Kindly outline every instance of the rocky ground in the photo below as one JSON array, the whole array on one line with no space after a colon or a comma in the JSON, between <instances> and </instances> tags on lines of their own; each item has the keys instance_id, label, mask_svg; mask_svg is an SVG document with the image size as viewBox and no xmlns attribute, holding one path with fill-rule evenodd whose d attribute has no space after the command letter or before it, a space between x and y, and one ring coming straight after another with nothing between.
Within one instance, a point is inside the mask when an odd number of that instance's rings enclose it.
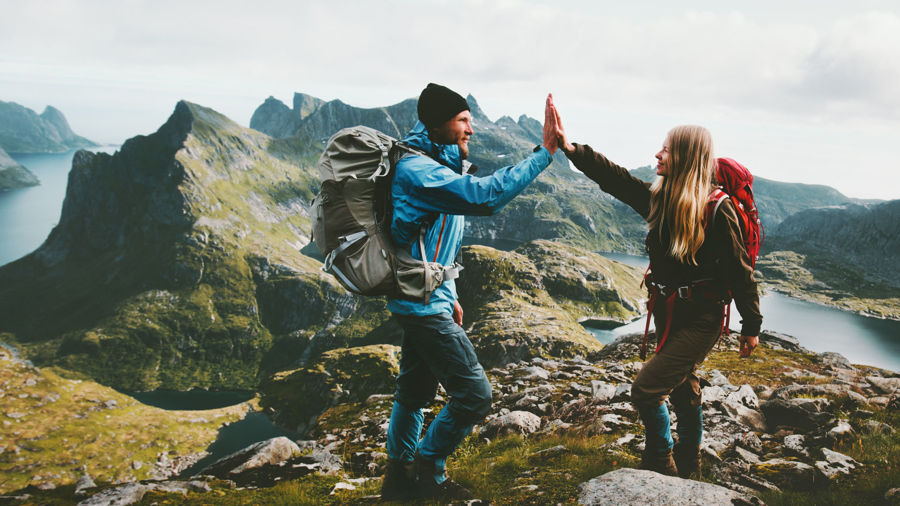
<instances>
[{"instance_id":1,"label":"rocky ground","mask_svg":"<svg viewBox=\"0 0 900 506\"><path fill-rule=\"evenodd\" d=\"M635 359L640 336L626 336L589 356L564 359L536 358L489 369L496 402L491 413L448 463L452 476L473 489L484 503L509 504L527 503L546 504L576 500L583 504L607 504L614 498L627 498L628 503L673 504L686 497L707 497L711 503L760 504L810 503L836 504L846 498L867 503L897 503L900 483L896 426L900 418L900 377L895 373L851 364L838 354L811 354L786 335L764 334L762 345L749 360L737 360L735 337L728 337L703 365L704 405L703 482L670 478L635 470L643 444L640 422L629 400L630 383L643 364ZM280 438L262 442L212 465L193 479L133 482L111 487L82 488L79 496L69 495L67 501L85 504L174 503L358 503L375 501L386 456L384 448L391 398L386 391L360 401L339 403L322 414L303 442ZM48 492L30 488L13 493L21 500L42 502L43 493L74 494L72 485ZM425 418L428 423L444 401L439 397Z\"/></svg>"}]
</instances>

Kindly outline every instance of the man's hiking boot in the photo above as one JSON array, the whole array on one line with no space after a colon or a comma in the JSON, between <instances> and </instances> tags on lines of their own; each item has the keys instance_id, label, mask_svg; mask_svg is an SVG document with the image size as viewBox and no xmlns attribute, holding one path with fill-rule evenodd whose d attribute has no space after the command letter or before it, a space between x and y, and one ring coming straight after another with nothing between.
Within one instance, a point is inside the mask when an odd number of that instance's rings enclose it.
<instances>
[{"instance_id":1,"label":"man's hiking boot","mask_svg":"<svg viewBox=\"0 0 900 506\"><path fill-rule=\"evenodd\" d=\"M659 453L645 450L642 455L642 460L639 469L647 470L670 476L678 476L679 473L673 458L673 452L670 448L666 453Z\"/></svg>"},{"instance_id":2,"label":"man's hiking boot","mask_svg":"<svg viewBox=\"0 0 900 506\"><path fill-rule=\"evenodd\" d=\"M673 452L674 461L678 472L678 476L682 478L700 480L701 455L701 451L699 446L691 447L685 445L675 444Z\"/></svg>"},{"instance_id":3,"label":"man's hiking boot","mask_svg":"<svg viewBox=\"0 0 900 506\"><path fill-rule=\"evenodd\" d=\"M440 483L436 482L435 477L438 473L436 468L435 461L426 459L417 453L415 463L417 479L421 496L425 498L430 498L449 501L456 500L466 500L474 498L473 494L466 488L448 477L444 474L444 480Z\"/></svg>"},{"instance_id":4,"label":"man's hiking boot","mask_svg":"<svg viewBox=\"0 0 900 506\"><path fill-rule=\"evenodd\" d=\"M388 460L385 476L382 484L381 497L382 501L401 501L408 500L420 497L421 493L415 479L416 478L414 462L404 462L396 460Z\"/></svg>"}]
</instances>

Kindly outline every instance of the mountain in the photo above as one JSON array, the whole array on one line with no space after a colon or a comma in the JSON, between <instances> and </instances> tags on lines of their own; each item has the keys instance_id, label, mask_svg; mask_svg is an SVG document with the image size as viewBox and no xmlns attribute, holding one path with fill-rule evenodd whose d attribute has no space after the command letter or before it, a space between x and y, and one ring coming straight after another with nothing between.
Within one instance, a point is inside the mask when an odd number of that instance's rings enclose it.
<instances>
[{"instance_id":1,"label":"mountain","mask_svg":"<svg viewBox=\"0 0 900 506\"><path fill-rule=\"evenodd\" d=\"M32 110L13 102L6 102L0 101L0 147L8 152L21 153L49 153L64 152L69 150L97 146L94 142L75 134L70 127L62 112L51 106L47 106L44 111L39 115Z\"/></svg>"},{"instance_id":2,"label":"mountain","mask_svg":"<svg viewBox=\"0 0 900 506\"><path fill-rule=\"evenodd\" d=\"M321 264L296 252L310 241L307 209L318 183L310 171L318 154L245 128L210 109L180 101L168 121L155 134L130 138L115 155L80 151L75 154L60 220L40 249L0 269L0 327L35 363L77 370L105 384L129 390L205 388L237 389L255 386L264 360L277 365L280 354L273 350L273 333L280 337L301 330L316 329L355 311L357 303L320 270ZM305 335L292 335L285 346L301 347Z\"/></svg>"},{"instance_id":3,"label":"mountain","mask_svg":"<svg viewBox=\"0 0 900 506\"><path fill-rule=\"evenodd\" d=\"M16 162L0 147L0 191L15 189L41 184L39 179L29 170Z\"/></svg>"},{"instance_id":4,"label":"mountain","mask_svg":"<svg viewBox=\"0 0 900 506\"><path fill-rule=\"evenodd\" d=\"M250 119L250 127L263 132L275 138L291 137L298 130L300 122L325 103L320 99L301 93L295 93L293 100L293 108L289 108L282 102L271 96L260 106L256 110Z\"/></svg>"},{"instance_id":5,"label":"mountain","mask_svg":"<svg viewBox=\"0 0 900 506\"><path fill-rule=\"evenodd\" d=\"M763 225L770 228L778 225L787 218L795 213L809 209L849 204L854 201L831 187L823 185L779 182L759 177L754 177L754 195Z\"/></svg>"},{"instance_id":6,"label":"mountain","mask_svg":"<svg viewBox=\"0 0 900 506\"><path fill-rule=\"evenodd\" d=\"M845 196L835 189L828 186L797 183L790 183L775 181L755 176L753 185L754 197L764 227L772 227L776 226L789 216L797 212L808 209L848 204L859 201ZM650 166L645 166L630 171L632 175L648 182L654 181L657 176L654 168Z\"/></svg>"},{"instance_id":7,"label":"mountain","mask_svg":"<svg viewBox=\"0 0 900 506\"><path fill-rule=\"evenodd\" d=\"M764 246L764 255L759 266L767 281L783 291L799 296L838 305L862 312L900 319L900 276L896 268L900 263L900 199L869 206L850 204L829 208L810 209L793 214L768 232Z\"/></svg>"},{"instance_id":8,"label":"mountain","mask_svg":"<svg viewBox=\"0 0 900 506\"><path fill-rule=\"evenodd\" d=\"M60 220L40 249L0 269L0 340L15 344L33 363L77 371L104 384L128 390L211 388L216 389L251 389L275 371L300 366L333 348L398 343L399 331L385 309L385 299L355 297L343 290L315 259L297 251L308 251L310 231L308 208L319 184L315 172L321 144L303 131L282 140L240 126L215 111L187 102L179 102L169 120L153 135L132 137L113 155L80 151L75 154ZM558 305L546 294L538 298L558 314L548 320L564 321L560 305L579 308L580 315L623 320L635 315L639 295L613 288L612 281L583 267L570 273L574 294ZM592 342L574 318L568 315L567 333ZM540 191L523 200L548 207L555 202ZM323 104L305 120L325 121L316 114L341 106ZM544 245L545 256L563 256L563 251ZM586 206L591 194L586 189L577 205ZM578 259L590 253L580 250L564 254ZM566 196L578 189L569 183Z\"/></svg>"},{"instance_id":9,"label":"mountain","mask_svg":"<svg viewBox=\"0 0 900 506\"><path fill-rule=\"evenodd\" d=\"M596 251L642 252L645 227L643 220L635 213L599 190L594 183L568 168L568 160L558 151L551 165L536 181L500 213L490 217L474 217L467 220L466 234L475 243L495 244L498 240L518 244L540 239L555 239ZM417 120L415 99L409 99L387 107L364 109L353 107L338 100L323 102L297 92L292 109L271 97L255 110L251 122L251 128L285 139L297 137L314 140L320 150L330 136L342 128L362 124L378 129L394 137L401 137L412 128ZM472 95L466 98L472 112L474 133L470 145L470 161L479 166L476 175L487 175L504 166L516 163L528 156L542 138L541 122L523 115L517 121L504 116L496 122L491 121Z\"/></svg>"}]
</instances>

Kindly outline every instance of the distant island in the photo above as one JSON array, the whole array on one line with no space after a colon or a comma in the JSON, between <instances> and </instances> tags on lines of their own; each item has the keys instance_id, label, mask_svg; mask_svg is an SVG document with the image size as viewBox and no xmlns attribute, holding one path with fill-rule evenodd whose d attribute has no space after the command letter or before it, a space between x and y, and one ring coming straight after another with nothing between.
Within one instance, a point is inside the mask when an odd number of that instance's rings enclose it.
<instances>
[{"instance_id":1,"label":"distant island","mask_svg":"<svg viewBox=\"0 0 900 506\"><path fill-rule=\"evenodd\" d=\"M73 132L62 112L51 106L47 106L40 115L34 111L17 103L0 101L0 149L13 153L58 153L76 149L96 147L96 143L78 135Z\"/></svg>"},{"instance_id":2,"label":"distant island","mask_svg":"<svg viewBox=\"0 0 900 506\"><path fill-rule=\"evenodd\" d=\"M38 185L40 182L36 176L26 168L19 164L8 155L7 152L0 148L0 191L4 191Z\"/></svg>"}]
</instances>

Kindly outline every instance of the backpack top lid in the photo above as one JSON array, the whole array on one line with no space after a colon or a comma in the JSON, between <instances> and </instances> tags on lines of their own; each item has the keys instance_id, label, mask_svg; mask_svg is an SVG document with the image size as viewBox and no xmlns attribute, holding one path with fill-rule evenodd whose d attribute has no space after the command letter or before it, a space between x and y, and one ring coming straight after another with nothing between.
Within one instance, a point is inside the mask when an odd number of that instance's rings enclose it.
<instances>
[{"instance_id":1,"label":"backpack top lid","mask_svg":"<svg viewBox=\"0 0 900 506\"><path fill-rule=\"evenodd\" d=\"M388 155L392 147L397 140L375 129L363 126L356 126L343 129L334 134L328 141L324 150L318 161L320 180L325 181L330 180L341 181L348 178L359 179L370 178L376 173L383 175L387 173L389 160Z\"/></svg>"},{"instance_id":2,"label":"backpack top lid","mask_svg":"<svg viewBox=\"0 0 900 506\"><path fill-rule=\"evenodd\" d=\"M716 180L724 189L726 193L738 199L740 203L746 207L749 202L753 204L752 209L756 209L752 190L753 176L748 169L738 162L729 158L718 158L715 173Z\"/></svg>"}]
</instances>

